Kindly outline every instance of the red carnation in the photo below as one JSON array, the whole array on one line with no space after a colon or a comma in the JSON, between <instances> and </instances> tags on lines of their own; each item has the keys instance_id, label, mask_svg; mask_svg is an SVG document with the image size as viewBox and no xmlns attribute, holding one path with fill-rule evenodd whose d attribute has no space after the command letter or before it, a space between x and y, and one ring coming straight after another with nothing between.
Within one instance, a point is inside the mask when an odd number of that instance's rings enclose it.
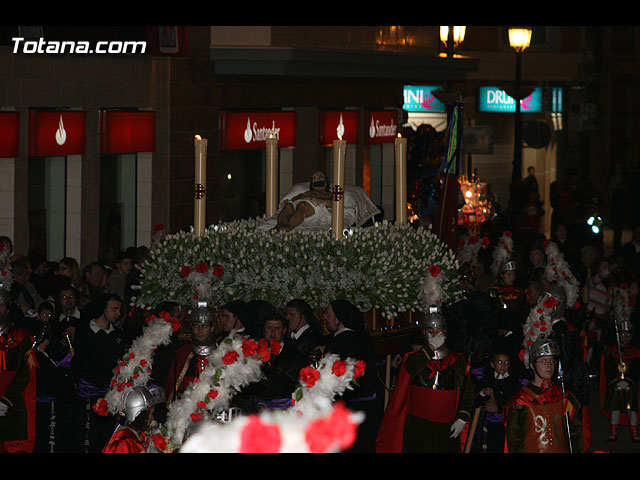
<instances>
[{"instance_id":1,"label":"red carnation","mask_svg":"<svg viewBox=\"0 0 640 480\"><path fill-rule=\"evenodd\" d=\"M253 415L248 418L246 425L242 429L240 440L241 443L239 453L275 453L279 452L281 443L281 436L279 427L277 425L265 423L257 415Z\"/></svg>"},{"instance_id":2,"label":"red carnation","mask_svg":"<svg viewBox=\"0 0 640 480\"><path fill-rule=\"evenodd\" d=\"M512 236L512 232L508 230L505 230L504 233L505 236L510 237Z\"/></svg>"},{"instance_id":3,"label":"red carnation","mask_svg":"<svg viewBox=\"0 0 640 480\"><path fill-rule=\"evenodd\" d=\"M544 249L545 248L547 248L550 243L550 239L545 239L543 242Z\"/></svg>"},{"instance_id":4,"label":"red carnation","mask_svg":"<svg viewBox=\"0 0 640 480\"><path fill-rule=\"evenodd\" d=\"M306 366L300 370L300 376L301 382L307 386L307 388L312 388L315 384L315 383L320 377L320 372L316 369L310 366Z\"/></svg>"},{"instance_id":5,"label":"red carnation","mask_svg":"<svg viewBox=\"0 0 640 480\"><path fill-rule=\"evenodd\" d=\"M336 361L335 361L332 367L332 373L337 376L339 377L345 374L346 372L346 361L338 360Z\"/></svg>"},{"instance_id":6,"label":"red carnation","mask_svg":"<svg viewBox=\"0 0 640 480\"><path fill-rule=\"evenodd\" d=\"M274 355L278 355L280 352L282 348L282 346L280 342L274 339L274 340L271 341L270 348L272 354Z\"/></svg>"},{"instance_id":7,"label":"red carnation","mask_svg":"<svg viewBox=\"0 0 640 480\"><path fill-rule=\"evenodd\" d=\"M481 244L484 247L488 247L490 243L490 240L487 236L483 237Z\"/></svg>"},{"instance_id":8,"label":"red carnation","mask_svg":"<svg viewBox=\"0 0 640 480\"><path fill-rule=\"evenodd\" d=\"M305 432L305 439L311 453L327 453L336 448L340 450L345 450L352 446L356 438L358 425L350 417L350 412L342 402L338 402L329 416L310 422Z\"/></svg>"},{"instance_id":9,"label":"red carnation","mask_svg":"<svg viewBox=\"0 0 640 480\"><path fill-rule=\"evenodd\" d=\"M431 265L429 268L429 271L432 276L433 277L434 277L438 276L441 271L441 269L439 266L435 265Z\"/></svg>"},{"instance_id":10,"label":"red carnation","mask_svg":"<svg viewBox=\"0 0 640 480\"><path fill-rule=\"evenodd\" d=\"M547 309L555 307L558 303L558 302L554 297L550 296L544 300L543 305Z\"/></svg>"},{"instance_id":11,"label":"red carnation","mask_svg":"<svg viewBox=\"0 0 640 480\"><path fill-rule=\"evenodd\" d=\"M204 401L200 401L197 403L197 407L202 409L206 409L207 405L206 404Z\"/></svg>"},{"instance_id":12,"label":"red carnation","mask_svg":"<svg viewBox=\"0 0 640 480\"><path fill-rule=\"evenodd\" d=\"M355 364L354 369L354 378L356 379L364 375L366 367L366 362L362 360L360 360Z\"/></svg>"},{"instance_id":13,"label":"red carnation","mask_svg":"<svg viewBox=\"0 0 640 480\"><path fill-rule=\"evenodd\" d=\"M206 262L202 262L202 263L197 264L195 268L196 272L201 273L206 273L208 270L208 265Z\"/></svg>"},{"instance_id":14,"label":"red carnation","mask_svg":"<svg viewBox=\"0 0 640 480\"><path fill-rule=\"evenodd\" d=\"M239 353L234 350L228 352L224 355L222 360L225 365L230 365L234 363L239 357Z\"/></svg>"},{"instance_id":15,"label":"red carnation","mask_svg":"<svg viewBox=\"0 0 640 480\"><path fill-rule=\"evenodd\" d=\"M202 416L201 412L191 413L190 417L192 421L196 421L201 420Z\"/></svg>"},{"instance_id":16,"label":"red carnation","mask_svg":"<svg viewBox=\"0 0 640 480\"><path fill-rule=\"evenodd\" d=\"M215 266L213 270L213 275L217 277L221 277L224 273L224 267L220 266Z\"/></svg>"},{"instance_id":17,"label":"red carnation","mask_svg":"<svg viewBox=\"0 0 640 480\"><path fill-rule=\"evenodd\" d=\"M473 245L477 243L478 239L478 237L474 235L468 237L468 242Z\"/></svg>"},{"instance_id":18,"label":"red carnation","mask_svg":"<svg viewBox=\"0 0 640 480\"><path fill-rule=\"evenodd\" d=\"M465 241L462 239L460 239L458 243L458 249L463 249L465 245Z\"/></svg>"},{"instance_id":19,"label":"red carnation","mask_svg":"<svg viewBox=\"0 0 640 480\"><path fill-rule=\"evenodd\" d=\"M219 391L211 389L207 394L207 398L208 397L212 399L214 399L218 396L218 392Z\"/></svg>"},{"instance_id":20,"label":"red carnation","mask_svg":"<svg viewBox=\"0 0 640 480\"><path fill-rule=\"evenodd\" d=\"M187 266L183 266L181 269L180 274L181 277L185 278L189 276L191 272L191 267Z\"/></svg>"},{"instance_id":21,"label":"red carnation","mask_svg":"<svg viewBox=\"0 0 640 480\"><path fill-rule=\"evenodd\" d=\"M263 364L269 361L271 357L271 354L268 347L266 340L263 338L261 338L258 343L257 353L262 357Z\"/></svg>"},{"instance_id":22,"label":"red carnation","mask_svg":"<svg viewBox=\"0 0 640 480\"><path fill-rule=\"evenodd\" d=\"M101 397L92 407L92 409L100 416L107 416L108 414L107 403L105 399Z\"/></svg>"},{"instance_id":23,"label":"red carnation","mask_svg":"<svg viewBox=\"0 0 640 480\"><path fill-rule=\"evenodd\" d=\"M161 433L157 433L153 435L152 436L153 443L156 448L161 451L165 451L167 447L166 441L164 437Z\"/></svg>"},{"instance_id":24,"label":"red carnation","mask_svg":"<svg viewBox=\"0 0 640 480\"><path fill-rule=\"evenodd\" d=\"M256 352L258 347L257 343L252 339L244 339L241 348L243 353L245 357L249 357L253 356Z\"/></svg>"}]
</instances>

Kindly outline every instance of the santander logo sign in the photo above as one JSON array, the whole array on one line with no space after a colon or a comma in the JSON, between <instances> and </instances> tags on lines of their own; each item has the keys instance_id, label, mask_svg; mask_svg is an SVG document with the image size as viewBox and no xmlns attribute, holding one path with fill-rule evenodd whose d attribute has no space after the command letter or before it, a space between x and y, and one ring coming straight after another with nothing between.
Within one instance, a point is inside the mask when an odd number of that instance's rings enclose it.
<instances>
[{"instance_id":1,"label":"santander logo sign","mask_svg":"<svg viewBox=\"0 0 640 480\"><path fill-rule=\"evenodd\" d=\"M366 116L368 125L368 132L367 139L368 143L385 143L394 141L398 133L397 112L393 110L382 110L380 111L370 111L366 112Z\"/></svg>"},{"instance_id":2,"label":"santander logo sign","mask_svg":"<svg viewBox=\"0 0 640 480\"><path fill-rule=\"evenodd\" d=\"M257 149L264 147L267 139L271 136L277 139L279 147L294 147L296 140L296 115L294 111L266 112L240 112L222 111L220 119L221 125L221 148L224 150Z\"/></svg>"},{"instance_id":3,"label":"santander logo sign","mask_svg":"<svg viewBox=\"0 0 640 480\"><path fill-rule=\"evenodd\" d=\"M244 132L244 139L247 144L254 142L265 142L271 135L277 139L280 139L280 128L276 127L276 123L274 119L269 127L263 126L259 126L257 122L251 123L250 117L247 117L247 121L246 128Z\"/></svg>"}]
</instances>

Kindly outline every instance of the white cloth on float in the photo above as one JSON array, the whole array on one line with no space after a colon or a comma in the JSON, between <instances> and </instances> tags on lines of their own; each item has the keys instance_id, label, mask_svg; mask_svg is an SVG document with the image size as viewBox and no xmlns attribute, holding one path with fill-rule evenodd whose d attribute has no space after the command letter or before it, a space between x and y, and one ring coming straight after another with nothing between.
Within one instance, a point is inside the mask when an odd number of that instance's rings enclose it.
<instances>
[{"instance_id":1,"label":"white cloth on float","mask_svg":"<svg viewBox=\"0 0 640 480\"><path fill-rule=\"evenodd\" d=\"M360 227L380 212L379 208L372 202L367 194L362 187L353 185L345 185L343 224L345 228L354 226ZM314 207L315 211L314 215L308 217L299 225L292 230L327 230L331 228L332 222L332 209L321 204ZM285 200L290 200L296 196L309 190L309 182L295 184L284 196L280 202L279 207L274 216L267 218L264 223L256 227L260 230L269 230L275 226L277 222L277 217L282 209L282 202Z\"/></svg>"}]
</instances>

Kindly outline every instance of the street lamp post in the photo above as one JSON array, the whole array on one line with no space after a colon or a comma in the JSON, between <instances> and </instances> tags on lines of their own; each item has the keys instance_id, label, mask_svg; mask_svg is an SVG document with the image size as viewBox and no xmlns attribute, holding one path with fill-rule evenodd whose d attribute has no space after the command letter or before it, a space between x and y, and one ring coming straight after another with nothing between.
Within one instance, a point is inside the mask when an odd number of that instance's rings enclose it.
<instances>
[{"instance_id":1,"label":"street lamp post","mask_svg":"<svg viewBox=\"0 0 640 480\"><path fill-rule=\"evenodd\" d=\"M522 88L521 81L521 71L522 55L525 49L529 47L531 38L532 30L528 28L517 27L513 27L508 30L509 36L509 43L516 53L516 63L515 90L506 92L515 99L515 110L514 151L511 192L511 206L514 207L515 195L517 195L517 186L521 179L522 175L522 146L521 123L520 115L521 111L521 100L529 95L532 89L528 88Z\"/></svg>"}]
</instances>

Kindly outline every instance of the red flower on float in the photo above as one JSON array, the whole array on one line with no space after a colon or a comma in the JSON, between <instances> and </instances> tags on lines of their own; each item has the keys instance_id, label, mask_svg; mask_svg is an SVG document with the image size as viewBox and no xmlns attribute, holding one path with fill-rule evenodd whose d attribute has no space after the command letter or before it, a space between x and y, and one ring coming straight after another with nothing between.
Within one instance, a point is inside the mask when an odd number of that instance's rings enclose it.
<instances>
[{"instance_id":1,"label":"red flower on float","mask_svg":"<svg viewBox=\"0 0 640 480\"><path fill-rule=\"evenodd\" d=\"M483 238L481 243L483 247L488 247L490 243L490 239L489 238L485 236Z\"/></svg>"},{"instance_id":2,"label":"red flower on float","mask_svg":"<svg viewBox=\"0 0 640 480\"><path fill-rule=\"evenodd\" d=\"M204 262L197 264L195 267L196 272L201 273L206 273L208 270L208 264L205 262Z\"/></svg>"},{"instance_id":3,"label":"red flower on float","mask_svg":"<svg viewBox=\"0 0 640 480\"><path fill-rule=\"evenodd\" d=\"M271 357L271 354L269 350L268 345L265 339L261 338L258 343L257 354L261 356L262 358L263 363L265 363L269 361Z\"/></svg>"},{"instance_id":4,"label":"red flower on float","mask_svg":"<svg viewBox=\"0 0 640 480\"><path fill-rule=\"evenodd\" d=\"M332 373L337 376L339 377L345 374L346 372L346 361L338 360L336 361L335 361L332 367Z\"/></svg>"},{"instance_id":5,"label":"red flower on float","mask_svg":"<svg viewBox=\"0 0 640 480\"><path fill-rule=\"evenodd\" d=\"M362 360L360 360L355 364L354 369L354 377L355 379L359 378L364 375L366 367L366 362Z\"/></svg>"},{"instance_id":6,"label":"red flower on float","mask_svg":"<svg viewBox=\"0 0 640 480\"><path fill-rule=\"evenodd\" d=\"M548 309L551 308L552 308L558 305L558 303L557 299L551 296L548 296L543 302L543 306Z\"/></svg>"},{"instance_id":7,"label":"red flower on float","mask_svg":"<svg viewBox=\"0 0 640 480\"><path fill-rule=\"evenodd\" d=\"M224 267L218 265L213 268L213 275L217 277L221 277L224 273Z\"/></svg>"},{"instance_id":8,"label":"red flower on float","mask_svg":"<svg viewBox=\"0 0 640 480\"><path fill-rule=\"evenodd\" d=\"M441 269L439 266L435 265L431 265L429 268L429 272L433 278L439 275L441 271Z\"/></svg>"},{"instance_id":9,"label":"red flower on float","mask_svg":"<svg viewBox=\"0 0 640 480\"><path fill-rule=\"evenodd\" d=\"M281 436L279 427L273 424L269 424L262 421L259 416L251 415L248 419L240 434L240 442L239 453L275 453L279 452L281 443Z\"/></svg>"},{"instance_id":10,"label":"red flower on float","mask_svg":"<svg viewBox=\"0 0 640 480\"><path fill-rule=\"evenodd\" d=\"M310 366L308 366L301 369L299 373L301 382L308 388L312 388L320 377L320 372L316 369Z\"/></svg>"},{"instance_id":11,"label":"red flower on float","mask_svg":"<svg viewBox=\"0 0 640 480\"><path fill-rule=\"evenodd\" d=\"M474 235L472 235L468 237L468 240L469 244L473 245L477 243L478 239L478 237Z\"/></svg>"},{"instance_id":12,"label":"red flower on float","mask_svg":"<svg viewBox=\"0 0 640 480\"><path fill-rule=\"evenodd\" d=\"M280 342L274 339L274 340L271 341L270 345L271 353L274 355L278 355L280 352L282 348L282 346Z\"/></svg>"},{"instance_id":13,"label":"red flower on float","mask_svg":"<svg viewBox=\"0 0 640 480\"><path fill-rule=\"evenodd\" d=\"M180 274L181 277L185 278L189 276L191 272L191 267L187 266L183 266L181 269Z\"/></svg>"},{"instance_id":14,"label":"red flower on float","mask_svg":"<svg viewBox=\"0 0 640 480\"><path fill-rule=\"evenodd\" d=\"M247 339L245 338L242 343L241 348L242 351L245 357L249 357L253 356L256 352L258 348L258 344L252 339Z\"/></svg>"},{"instance_id":15,"label":"red flower on float","mask_svg":"<svg viewBox=\"0 0 640 480\"><path fill-rule=\"evenodd\" d=\"M167 447L166 439L164 437L161 433L157 433L153 435L152 436L153 443L156 448L161 451L165 451Z\"/></svg>"},{"instance_id":16,"label":"red flower on float","mask_svg":"<svg viewBox=\"0 0 640 480\"><path fill-rule=\"evenodd\" d=\"M222 359L224 364L226 365L230 365L234 363L239 357L238 351L232 350L224 354Z\"/></svg>"},{"instance_id":17,"label":"red flower on float","mask_svg":"<svg viewBox=\"0 0 640 480\"><path fill-rule=\"evenodd\" d=\"M357 425L350 417L350 412L342 402L337 402L333 410L329 416L310 422L305 431L305 439L311 453L325 453L329 452L336 447L340 450L345 450L352 446L357 436Z\"/></svg>"}]
</instances>

